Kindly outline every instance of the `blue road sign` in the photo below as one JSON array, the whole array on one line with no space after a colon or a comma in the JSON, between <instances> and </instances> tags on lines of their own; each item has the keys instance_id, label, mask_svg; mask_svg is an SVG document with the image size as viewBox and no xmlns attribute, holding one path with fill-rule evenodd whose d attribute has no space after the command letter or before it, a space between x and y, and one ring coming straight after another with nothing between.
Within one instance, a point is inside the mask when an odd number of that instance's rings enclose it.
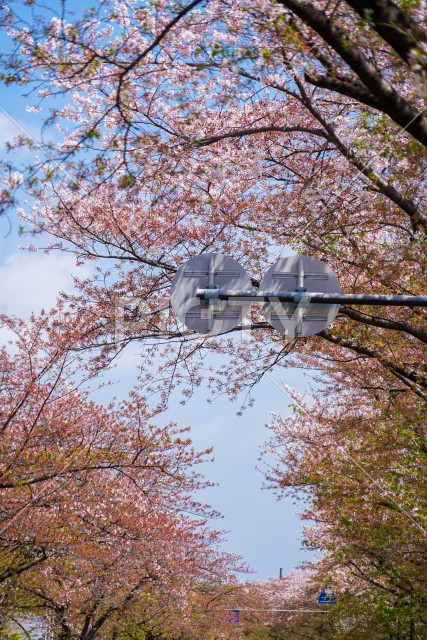
<instances>
[{"instance_id":1,"label":"blue road sign","mask_svg":"<svg viewBox=\"0 0 427 640\"><path fill-rule=\"evenodd\" d=\"M329 605L336 604L337 602L336 598L333 591L327 590L326 591L327 587L321 591L319 595L317 600L318 604L322 605L323 604Z\"/></svg>"},{"instance_id":2,"label":"blue road sign","mask_svg":"<svg viewBox=\"0 0 427 640\"><path fill-rule=\"evenodd\" d=\"M241 610L238 609L234 610L230 610L229 613L228 620L230 624L234 626L238 626L240 622L240 611Z\"/></svg>"}]
</instances>

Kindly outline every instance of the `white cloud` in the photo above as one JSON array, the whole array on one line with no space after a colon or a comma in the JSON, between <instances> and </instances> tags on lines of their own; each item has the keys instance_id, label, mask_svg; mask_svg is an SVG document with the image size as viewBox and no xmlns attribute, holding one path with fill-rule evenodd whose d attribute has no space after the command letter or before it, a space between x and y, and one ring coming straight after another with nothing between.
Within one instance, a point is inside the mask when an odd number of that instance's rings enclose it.
<instances>
[{"instance_id":1,"label":"white cloud","mask_svg":"<svg viewBox=\"0 0 427 640\"><path fill-rule=\"evenodd\" d=\"M31 138L35 141L40 140L40 126L33 123L24 122L23 120L17 119L5 109L2 107L0 111L0 147L4 147L7 142L10 142L19 135L23 135Z\"/></svg>"},{"instance_id":2,"label":"white cloud","mask_svg":"<svg viewBox=\"0 0 427 640\"><path fill-rule=\"evenodd\" d=\"M78 273L73 256L66 254L46 254L42 252L30 253L23 251L17 251L8 255L0 265L0 312L16 315L23 318L28 318L31 312L38 312L43 308L47 309L55 305L56 298L60 291L70 292L73 287L72 275ZM88 269L78 268L79 275L87 275Z\"/></svg>"}]
</instances>

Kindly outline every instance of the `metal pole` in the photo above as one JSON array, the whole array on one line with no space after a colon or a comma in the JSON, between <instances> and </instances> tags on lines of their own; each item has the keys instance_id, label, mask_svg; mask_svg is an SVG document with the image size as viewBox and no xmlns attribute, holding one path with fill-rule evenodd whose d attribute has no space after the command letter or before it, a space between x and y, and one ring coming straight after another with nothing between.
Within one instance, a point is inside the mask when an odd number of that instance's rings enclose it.
<instances>
[{"instance_id":1,"label":"metal pole","mask_svg":"<svg viewBox=\"0 0 427 640\"><path fill-rule=\"evenodd\" d=\"M298 289L303 291L304 287L304 269L303 260L300 258L298 261Z\"/></svg>"},{"instance_id":2,"label":"metal pole","mask_svg":"<svg viewBox=\"0 0 427 640\"><path fill-rule=\"evenodd\" d=\"M214 273L214 259L212 255L209 260L208 281L208 290L215 290ZM215 303L215 299L213 298L209 300L208 307L208 314L207 327L209 333L212 330L213 326L213 312Z\"/></svg>"},{"instance_id":3,"label":"metal pole","mask_svg":"<svg viewBox=\"0 0 427 640\"><path fill-rule=\"evenodd\" d=\"M303 299L307 300L310 304L337 304L383 306L427 307L427 296L387 295L351 294L324 293L304 291L260 291L252 290L248 291L238 290L214 289L197 289L196 296L203 300L229 300L230 298L243 301L262 302L272 301L298 304Z\"/></svg>"}]
</instances>

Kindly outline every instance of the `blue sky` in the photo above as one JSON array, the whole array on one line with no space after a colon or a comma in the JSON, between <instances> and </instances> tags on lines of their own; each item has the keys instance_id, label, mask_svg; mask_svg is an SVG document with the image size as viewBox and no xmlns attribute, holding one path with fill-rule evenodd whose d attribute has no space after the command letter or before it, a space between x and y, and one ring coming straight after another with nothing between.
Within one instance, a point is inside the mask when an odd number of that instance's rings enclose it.
<instances>
[{"instance_id":1,"label":"blue sky","mask_svg":"<svg viewBox=\"0 0 427 640\"><path fill-rule=\"evenodd\" d=\"M278 576L280 566L289 571L304 560L309 560L313 557L300 549L300 523L291 500L277 501L272 491L262 490L263 476L257 468L261 447L269 435L264 425L269 421L269 411L285 415L288 411L289 399L281 388L282 381L304 392L306 382L302 374L294 370L273 372L274 380L266 378L255 391L255 406L246 410L241 418L235 414L240 407L221 397L208 404L208 390L201 388L185 407L181 405L177 397L173 398L168 412L159 419L166 421L172 420L183 426L190 425L193 442L197 448L214 447L215 462L204 466L204 474L218 485L207 492L203 498L224 515L223 519L212 523L215 527L229 531L224 548L240 555L257 571L252 578L259 579ZM71 289L72 284L71 276L76 270L73 259L70 255L58 254L31 253L20 250L18 246L27 244L27 239L18 235L18 221L12 213L10 218L11 230L7 219L0 220L0 311L25 317L31 312L54 305L57 292ZM35 138L39 140L41 115L27 113L25 109L28 100L21 97L19 88L2 88L0 94L0 143L3 154L5 142L19 132L16 122ZM134 344L122 357L112 375L113 387L107 393L122 396L134 385L137 376L138 350Z\"/></svg>"}]
</instances>

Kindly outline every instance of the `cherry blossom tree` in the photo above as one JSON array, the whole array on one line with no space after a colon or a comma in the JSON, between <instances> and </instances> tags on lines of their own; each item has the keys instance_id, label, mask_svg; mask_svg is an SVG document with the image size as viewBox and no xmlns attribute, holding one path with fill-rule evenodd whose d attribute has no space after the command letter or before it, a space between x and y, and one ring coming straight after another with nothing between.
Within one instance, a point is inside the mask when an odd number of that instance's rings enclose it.
<instances>
[{"instance_id":1,"label":"cherry blossom tree","mask_svg":"<svg viewBox=\"0 0 427 640\"><path fill-rule=\"evenodd\" d=\"M274 435L271 445L279 462L269 479L273 487L281 493L285 492L303 500L304 506L302 516L311 523L305 528L305 545L323 551L341 574L337 579L343 584L342 572L349 576L362 603L369 602L371 615L375 612L385 623L408 630L417 626L423 634L427 624L425 616L426 597L422 582L425 571L426 536L425 435L425 414L419 409L414 416L412 403L405 394L396 393L392 400L383 392L368 403L365 395L363 407L359 405L359 392L346 392L333 402L318 397L314 408L307 407L296 395L294 415L286 420L277 415L271 426Z\"/></svg>"},{"instance_id":2,"label":"cherry blossom tree","mask_svg":"<svg viewBox=\"0 0 427 640\"><path fill-rule=\"evenodd\" d=\"M274 579L248 585L251 601L251 608L242 610L241 617L242 630L246 637L254 639L277 638L288 640L304 637L313 640L331 638L342 640L355 640L362 637L372 640L415 637L414 630L422 638L424 631L419 624L416 628L408 623L404 606L399 607L399 611L387 605L385 597L381 608L378 607L378 594L375 586L360 582L359 578L343 567L338 568L332 555L327 555L319 562L307 565L290 573L280 580ZM320 591L326 587L332 589L337 597L337 603L333 605L319 605L317 601Z\"/></svg>"},{"instance_id":3,"label":"cherry blossom tree","mask_svg":"<svg viewBox=\"0 0 427 640\"><path fill-rule=\"evenodd\" d=\"M94 638L103 626L120 628L125 611L137 602L160 596L179 612L183 621L190 618L192 594L210 584L232 584L234 569L244 569L235 557L219 550L220 533L207 527L207 520L217 514L194 498L194 492L210 485L195 469L210 452L195 452L185 430L174 425L156 427L142 397L135 391L119 405L101 406L91 399L82 362L54 327L58 320L56 311L33 319L29 324L2 315L2 327L10 338L10 344L1 350L1 403L2 411L0 492L1 510L1 576L3 606L20 611L41 609L49 614L61 637Z\"/></svg>"},{"instance_id":4,"label":"cherry blossom tree","mask_svg":"<svg viewBox=\"0 0 427 640\"><path fill-rule=\"evenodd\" d=\"M417 626L424 624L425 590L420 582L425 554L425 403L427 390L425 310L342 306L335 324L312 339L290 340L269 328L255 309L251 316L250 345L231 336L204 339L184 332L168 309L168 292L175 270L190 257L205 252L225 252L244 264L256 287L267 267L288 248L325 260L338 276L344 292L425 295L426 289L426 14L422 3L350 0L333 3L292 0L227 3L220 0L149 4L108 0L71 14L63 2L60 13L48 14L31 1L23 14L15 1L1 10L13 47L2 57L4 82L36 87L29 97L29 111L49 110L47 119L57 124L59 142L23 174L37 198L34 208L21 213L29 231L48 234L49 249L73 252L77 261L94 264L94 277L76 281L77 293L60 299L61 322L76 353L87 357L93 375L113 360L128 343L141 343L145 352L139 385L151 393L159 390L163 407L175 386L182 386L185 400L206 378L214 391L235 395L249 391L273 367L302 367L315 373L324 393L289 420L275 419L273 446L281 447L277 469L269 480L279 491L300 489L308 505L305 514L315 525L306 532L307 544L330 554L336 569L348 572L368 590L370 612L390 611L390 635L402 624L413 639ZM12 165L2 200L10 204L18 187ZM205 357L212 354L223 359L214 372Z\"/></svg>"},{"instance_id":5,"label":"cherry blossom tree","mask_svg":"<svg viewBox=\"0 0 427 640\"><path fill-rule=\"evenodd\" d=\"M177 352L164 363L179 377L178 357L193 385L199 378L188 355L205 349L230 352L230 343L183 340L178 329L165 322L162 314L171 277L183 260L202 251L222 251L242 260L256 283L283 244L329 261L346 291L423 292L425 267L423 195L425 182L424 117L421 108L425 37L423 18L415 3L409 15L397 5L373 3L372 11L350 2L332 10L305 3L261 3L250 7L212 2L137 8L131 3L104 3L77 16L34 17L30 27L19 24L11 6L3 14L18 48L4 60L5 68L15 72L6 81L39 82L35 111L46 103L62 132L57 160L44 168L46 183L34 213L25 215L32 228L46 231L58 240L52 245L76 253L78 261L97 260L100 276L80 283L81 293L73 302L82 347L98 347L107 359L117 353L116 318L126 299L144 301L141 322L128 323L120 344L158 337L177 338ZM422 397L427 384L419 356L425 345L422 311L404 309L382 312L342 307L335 330L324 332L308 346L323 361L327 354L352 351L365 360L375 359L380 375L395 377ZM252 329L263 328L254 345L255 358L233 345L236 376L230 381L228 360L217 384L232 391L252 385L262 374L259 367L287 363L290 350L304 360L307 346L272 337L255 314ZM393 50L398 28L407 33L408 43ZM404 339L405 357L395 356L389 337L395 344ZM71 98L63 107L50 107L53 95ZM391 23L385 34L380 11L388 10ZM349 33L355 45L346 50Z\"/></svg>"}]
</instances>

